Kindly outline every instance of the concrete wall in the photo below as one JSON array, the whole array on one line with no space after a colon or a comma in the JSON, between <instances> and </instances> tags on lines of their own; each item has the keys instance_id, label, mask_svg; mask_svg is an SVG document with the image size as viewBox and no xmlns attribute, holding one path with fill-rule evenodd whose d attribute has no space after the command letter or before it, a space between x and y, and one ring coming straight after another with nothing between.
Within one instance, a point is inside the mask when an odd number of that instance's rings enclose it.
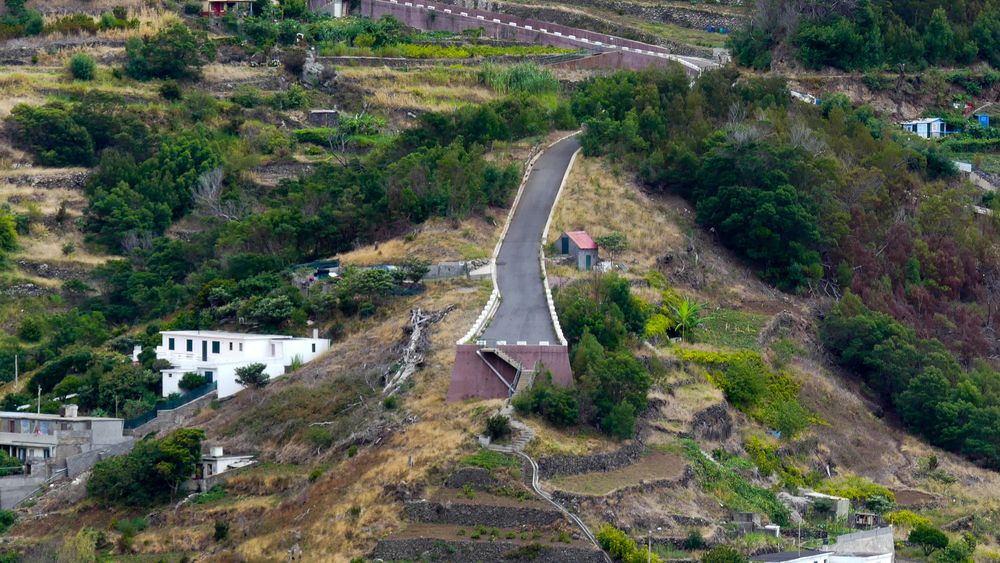
<instances>
[{"instance_id":1,"label":"concrete wall","mask_svg":"<svg viewBox=\"0 0 1000 563\"><path fill-rule=\"evenodd\" d=\"M124 441L105 447L66 458L64 465L68 478L74 478L88 470L98 461L119 455L123 455L131 451L134 445L135 439L129 435ZM55 469L60 467L56 464Z\"/></svg>"},{"instance_id":2,"label":"concrete wall","mask_svg":"<svg viewBox=\"0 0 1000 563\"><path fill-rule=\"evenodd\" d=\"M19 475L0 478L0 509L8 510L13 508L24 499L36 491L48 479L43 475Z\"/></svg>"},{"instance_id":3,"label":"concrete wall","mask_svg":"<svg viewBox=\"0 0 1000 563\"><path fill-rule=\"evenodd\" d=\"M360 8L356 14L376 19L388 14L408 26L423 30L444 31L459 33L466 29L483 28L484 36L500 40L510 40L525 43L582 49L605 50L621 50L623 54L622 60L641 68L656 65L663 65L671 54L668 48L548 22L471 8L461 8L447 4L423 2L419 0L360 0ZM688 68L690 72L696 73L697 69Z\"/></svg>"},{"instance_id":4,"label":"concrete wall","mask_svg":"<svg viewBox=\"0 0 1000 563\"><path fill-rule=\"evenodd\" d=\"M823 548L838 554L893 554L891 561L894 557L894 539L892 526L886 527L839 536L834 544Z\"/></svg>"}]
</instances>

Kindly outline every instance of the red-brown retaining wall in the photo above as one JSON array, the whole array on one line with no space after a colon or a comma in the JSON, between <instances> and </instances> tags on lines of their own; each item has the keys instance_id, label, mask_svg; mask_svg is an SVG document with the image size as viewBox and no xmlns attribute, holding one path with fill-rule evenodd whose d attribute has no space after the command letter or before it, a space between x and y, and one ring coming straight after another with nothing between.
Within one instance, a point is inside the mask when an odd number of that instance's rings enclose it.
<instances>
[{"instance_id":1,"label":"red-brown retaining wall","mask_svg":"<svg viewBox=\"0 0 1000 563\"><path fill-rule=\"evenodd\" d=\"M457 345L456 358L452 373L447 399L451 401L473 398L508 398L509 390L496 376L476 353L481 347L474 344ZM573 381L567 346L527 346L507 345L497 347L506 354L519 361L524 369L529 370L543 367L553 373L553 383L564 386L571 386ZM512 380L515 370L493 354L484 353L492 365L500 371L508 381Z\"/></svg>"}]
</instances>

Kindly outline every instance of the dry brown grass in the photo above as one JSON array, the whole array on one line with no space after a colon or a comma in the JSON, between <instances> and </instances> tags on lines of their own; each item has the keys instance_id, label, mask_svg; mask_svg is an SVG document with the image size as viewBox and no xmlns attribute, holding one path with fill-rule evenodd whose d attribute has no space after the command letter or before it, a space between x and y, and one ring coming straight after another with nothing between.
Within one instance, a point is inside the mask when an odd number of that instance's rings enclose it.
<instances>
[{"instance_id":1,"label":"dry brown grass","mask_svg":"<svg viewBox=\"0 0 1000 563\"><path fill-rule=\"evenodd\" d=\"M425 68L409 70L392 69L385 67L346 67L337 69L340 75L370 93L375 104L383 109L394 110L450 111L463 104L484 102L495 98L496 94L490 90L479 85L474 69L463 67L435 68Z\"/></svg>"},{"instance_id":2,"label":"dry brown grass","mask_svg":"<svg viewBox=\"0 0 1000 563\"><path fill-rule=\"evenodd\" d=\"M595 430L586 428L581 429L561 430L546 423L539 417L533 416L522 420L530 426L535 432L535 439L527 446L527 452L536 457L548 455L583 455L613 451L621 447L621 443L599 433Z\"/></svg>"},{"instance_id":3,"label":"dry brown grass","mask_svg":"<svg viewBox=\"0 0 1000 563\"><path fill-rule=\"evenodd\" d=\"M398 262L407 257L418 257L434 262L465 260L490 257L504 217L498 217L491 221L478 217L473 217L460 222L449 219L433 219L416 228L410 235L380 243L365 246L341 255L342 264L363 266Z\"/></svg>"},{"instance_id":4,"label":"dry brown grass","mask_svg":"<svg viewBox=\"0 0 1000 563\"><path fill-rule=\"evenodd\" d=\"M602 496L631 485L636 485L646 481L672 480L679 479L683 474L684 468L687 464L680 456L666 452L654 451L642 457L639 462L614 471L587 473L569 476L558 476L546 482L545 488L550 491L554 489L580 494Z\"/></svg>"},{"instance_id":5,"label":"dry brown grass","mask_svg":"<svg viewBox=\"0 0 1000 563\"><path fill-rule=\"evenodd\" d=\"M656 258L670 250L682 247L685 241L683 234L674 217L676 211L643 193L625 173L618 175L612 173L610 164L604 159L587 158L579 154L562 193L548 233L548 240L554 243L564 230L585 230L593 237L605 235L615 231L623 232L629 240L629 250L614 258L616 262L626 264L629 269L640 273L655 268ZM602 252L602 258L608 257L606 252Z\"/></svg>"}]
</instances>

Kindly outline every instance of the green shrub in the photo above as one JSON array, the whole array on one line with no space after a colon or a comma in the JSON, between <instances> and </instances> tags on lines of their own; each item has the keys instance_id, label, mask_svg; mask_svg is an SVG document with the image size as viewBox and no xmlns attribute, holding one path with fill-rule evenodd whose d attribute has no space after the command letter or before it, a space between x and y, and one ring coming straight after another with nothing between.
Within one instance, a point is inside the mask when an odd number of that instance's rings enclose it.
<instances>
[{"instance_id":1,"label":"green shrub","mask_svg":"<svg viewBox=\"0 0 1000 563\"><path fill-rule=\"evenodd\" d=\"M177 81L173 80L167 80L161 84L158 91L162 98L168 101L179 101L182 97L182 91Z\"/></svg>"},{"instance_id":2,"label":"green shrub","mask_svg":"<svg viewBox=\"0 0 1000 563\"><path fill-rule=\"evenodd\" d=\"M20 103L11 110L11 118L20 131L20 137L37 157L40 163L49 166L92 166L95 158L95 149L93 140L86 129L73 120L65 105L52 105L33 107Z\"/></svg>"},{"instance_id":3,"label":"green shrub","mask_svg":"<svg viewBox=\"0 0 1000 563\"><path fill-rule=\"evenodd\" d=\"M215 541L219 542L225 540L228 536L230 527L227 521L221 520L215 520L214 525L214 532L213 536Z\"/></svg>"},{"instance_id":4,"label":"green shrub","mask_svg":"<svg viewBox=\"0 0 1000 563\"><path fill-rule=\"evenodd\" d=\"M512 401L514 408L523 415L533 413L540 414L549 422L558 427L567 427L576 424L579 412L576 391L571 388L553 385L551 372L546 371L542 377L537 378L531 388L516 395Z\"/></svg>"},{"instance_id":5,"label":"green shrub","mask_svg":"<svg viewBox=\"0 0 1000 563\"><path fill-rule=\"evenodd\" d=\"M196 373L189 372L184 373L178 384L180 388L186 391L190 391L206 385L208 381L206 377Z\"/></svg>"},{"instance_id":6,"label":"green shrub","mask_svg":"<svg viewBox=\"0 0 1000 563\"><path fill-rule=\"evenodd\" d=\"M461 460L463 465L478 467L491 471L502 468L520 468L521 464L516 458L505 454L485 449L480 449L477 453L466 457Z\"/></svg>"},{"instance_id":7,"label":"green shrub","mask_svg":"<svg viewBox=\"0 0 1000 563\"><path fill-rule=\"evenodd\" d=\"M250 85L241 85L233 91L230 100L234 103L245 108L252 108L261 104L263 100L259 90L255 87Z\"/></svg>"},{"instance_id":8,"label":"green shrub","mask_svg":"<svg viewBox=\"0 0 1000 563\"><path fill-rule=\"evenodd\" d=\"M193 502L196 504L206 504L219 501L227 497L228 493L223 485L214 485L209 490L199 494L194 498Z\"/></svg>"},{"instance_id":9,"label":"green shrub","mask_svg":"<svg viewBox=\"0 0 1000 563\"><path fill-rule=\"evenodd\" d=\"M496 414L488 418L486 422L485 434L494 440L499 440L510 436L511 432L511 426L509 417L501 414Z\"/></svg>"},{"instance_id":10,"label":"green shrub","mask_svg":"<svg viewBox=\"0 0 1000 563\"><path fill-rule=\"evenodd\" d=\"M920 523L909 533L907 540L911 544L919 546L923 550L925 555L930 555L933 551L946 548L949 543L948 537L939 529Z\"/></svg>"},{"instance_id":11,"label":"green shrub","mask_svg":"<svg viewBox=\"0 0 1000 563\"><path fill-rule=\"evenodd\" d=\"M72 56L68 64L68 68L71 75L74 79L88 81L94 79L96 72L96 62L92 57L84 53L78 53Z\"/></svg>"},{"instance_id":12,"label":"green shrub","mask_svg":"<svg viewBox=\"0 0 1000 563\"><path fill-rule=\"evenodd\" d=\"M181 483L190 478L199 459L204 432L198 429L180 429L163 439L147 438L138 442L130 453L99 461L94 465L91 476L87 483L87 492L102 504L116 504L132 506L151 506L161 503L176 494Z\"/></svg>"},{"instance_id":13,"label":"green shrub","mask_svg":"<svg viewBox=\"0 0 1000 563\"><path fill-rule=\"evenodd\" d=\"M0 510L0 534L5 533L9 528L13 526L17 519L17 515L14 511L10 510Z\"/></svg>"},{"instance_id":14,"label":"green shrub","mask_svg":"<svg viewBox=\"0 0 1000 563\"><path fill-rule=\"evenodd\" d=\"M501 66L488 62L483 65L479 74L479 81L494 90L501 93L518 92L533 94L553 93L558 91L559 83L551 71L534 63L521 63L508 66Z\"/></svg>"},{"instance_id":15,"label":"green shrub","mask_svg":"<svg viewBox=\"0 0 1000 563\"><path fill-rule=\"evenodd\" d=\"M145 80L153 78L166 78L178 80L197 79L200 75L200 69L209 60L215 59L214 45L204 33L192 33L185 24L179 22L171 25L151 36L130 39L126 45L126 59L125 72L134 79Z\"/></svg>"},{"instance_id":16,"label":"green shrub","mask_svg":"<svg viewBox=\"0 0 1000 563\"><path fill-rule=\"evenodd\" d=\"M357 454L358 450L358 446L352 444L352 445L348 447L347 453L349 458L352 458Z\"/></svg>"}]
</instances>

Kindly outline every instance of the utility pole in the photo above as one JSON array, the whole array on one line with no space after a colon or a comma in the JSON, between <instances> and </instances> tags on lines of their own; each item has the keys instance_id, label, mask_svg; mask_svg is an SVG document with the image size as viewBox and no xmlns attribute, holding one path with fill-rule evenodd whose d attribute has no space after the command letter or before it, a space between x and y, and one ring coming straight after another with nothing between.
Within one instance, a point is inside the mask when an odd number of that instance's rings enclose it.
<instances>
[{"instance_id":1,"label":"utility pole","mask_svg":"<svg viewBox=\"0 0 1000 563\"><path fill-rule=\"evenodd\" d=\"M40 403L41 389L41 385L38 386L37 397L37 414L40 414Z\"/></svg>"},{"instance_id":2,"label":"utility pole","mask_svg":"<svg viewBox=\"0 0 1000 563\"><path fill-rule=\"evenodd\" d=\"M14 356L14 371L15 379L14 377L15 385L17 385L19 379L18 368L18 356L16 353Z\"/></svg>"}]
</instances>

